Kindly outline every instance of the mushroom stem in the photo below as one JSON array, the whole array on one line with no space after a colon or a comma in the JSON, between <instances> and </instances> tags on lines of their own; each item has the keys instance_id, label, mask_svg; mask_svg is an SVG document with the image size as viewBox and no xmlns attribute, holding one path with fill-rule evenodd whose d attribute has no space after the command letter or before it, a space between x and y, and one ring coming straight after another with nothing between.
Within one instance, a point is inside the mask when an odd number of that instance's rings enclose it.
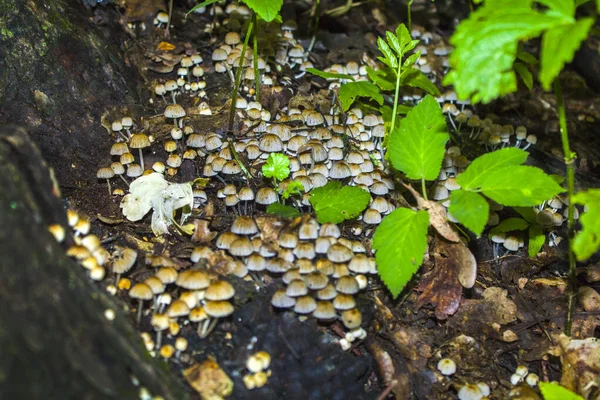
<instances>
[{"instance_id":1,"label":"mushroom stem","mask_svg":"<svg viewBox=\"0 0 600 400\"><path fill-rule=\"evenodd\" d=\"M112 194L111 186L110 181L109 179L106 179L107 184L108 188L109 196L113 195Z\"/></svg>"},{"instance_id":2,"label":"mushroom stem","mask_svg":"<svg viewBox=\"0 0 600 400\"><path fill-rule=\"evenodd\" d=\"M162 98L164 103L165 103L166 105L167 101L164 95L161 95Z\"/></svg>"},{"instance_id":3,"label":"mushroom stem","mask_svg":"<svg viewBox=\"0 0 600 400\"><path fill-rule=\"evenodd\" d=\"M142 315L143 302L144 301L140 299L138 302L138 308L137 319L137 323L140 324Z\"/></svg>"},{"instance_id":4,"label":"mushroom stem","mask_svg":"<svg viewBox=\"0 0 600 400\"><path fill-rule=\"evenodd\" d=\"M156 348L157 350L160 349L161 345L162 335L162 331L159 330L157 333L156 342Z\"/></svg>"},{"instance_id":5,"label":"mushroom stem","mask_svg":"<svg viewBox=\"0 0 600 400\"><path fill-rule=\"evenodd\" d=\"M129 182L122 176L124 175L118 175L127 186L129 186Z\"/></svg>"},{"instance_id":6,"label":"mushroom stem","mask_svg":"<svg viewBox=\"0 0 600 400\"><path fill-rule=\"evenodd\" d=\"M172 94L173 104L176 104L176 93L175 93L176 91L175 90L171 92Z\"/></svg>"},{"instance_id":7,"label":"mushroom stem","mask_svg":"<svg viewBox=\"0 0 600 400\"><path fill-rule=\"evenodd\" d=\"M145 171L144 164L143 156L142 152L142 148L137 149L139 150L140 161L140 165L142 169L142 171Z\"/></svg>"}]
</instances>

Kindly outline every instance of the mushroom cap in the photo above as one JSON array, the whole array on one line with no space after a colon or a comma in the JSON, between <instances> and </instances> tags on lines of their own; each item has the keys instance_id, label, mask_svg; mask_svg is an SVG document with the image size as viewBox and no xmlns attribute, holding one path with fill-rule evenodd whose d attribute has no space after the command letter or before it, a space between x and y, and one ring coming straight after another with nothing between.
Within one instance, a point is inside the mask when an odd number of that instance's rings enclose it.
<instances>
[{"instance_id":1,"label":"mushroom cap","mask_svg":"<svg viewBox=\"0 0 600 400\"><path fill-rule=\"evenodd\" d=\"M316 308L313 312L314 317L320 320L331 320L336 318L336 310L332 303L328 301L318 301Z\"/></svg>"},{"instance_id":2,"label":"mushroom cap","mask_svg":"<svg viewBox=\"0 0 600 400\"><path fill-rule=\"evenodd\" d=\"M138 134L133 134L130 139L129 144L130 147L135 149L149 147L151 144L149 139L148 136L142 133L136 133Z\"/></svg>"},{"instance_id":3,"label":"mushroom cap","mask_svg":"<svg viewBox=\"0 0 600 400\"><path fill-rule=\"evenodd\" d=\"M205 299L211 301L217 301L228 300L232 298L235 294L235 290L231 284L225 281L219 280L212 283L206 290L205 295Z\"/></svg>"},{"instance_id":4,"label":"mushroom cap","mask_svg":"<svg viewBox=\"0 0 600 400\"><path fill-rule=\"evenodd\" d=\"M175 318L188 315L190 311L188 306L184 301L180 300L174 300L170 305L167 311L167 315L171 318Z\"/></svg>"},{"instance_id":5,"label":"mushroom cap","mask_svg":"<svg viewBox=\"0 0 600 400\"><path fill-rule=\"evenodd\" d=\"M301 314L309 314L315 311L317 304L315 300L310 296L304 296L296 298L296 303L294 307L294 312Z\"/></svg>"},{"instance_id":6,"label":"mushroom cap","mask_svg":"<svg viewBox=\"0 0 600 400\"><path fill-rule=\"evenodd\" d=\"M354 308L353 309L347 310L342 312L342 321L345 327L349 329L356 329L360 327L362 322L362 314L358 309Z\"/></svg>"},{"instance_id":7,"label":"mushroom cap","mask_svg":"<svg viewBox=\"0 0 600 400\"><path fill-rule=\"evenodd\" d=\"M186 113L184 109L181 105L177 104L171 104L166 107L166 108L164 112L164 116L167 118L180 118L185 117Z\"/></svg>"},{"instance_id":8,"label":"mushroom cap","mask_svg":"<svg viewBox=\"0 0 600 400\"><path fill-rule=\"evenodd\" d=\"M165 289L165 285L164 284L158 277L152 276L143 281L145 282L144 283L150 287L154 295L158 294L163 293Z\"/></svg>"},{"instance_id":9,"label":"mushroom cap","mask_svg":"<svg viewBox=\"0 0 600 400\"><path fill-rule=\"evenodd\" d=\"M271 303L274 307L279 308L290 308L294 306L296 302L296 299L288 296L287 297L286 290L282 289L278 289L274 294L272 298Z\"/></svg>"},{"instance_id":10,"label":"mushroom cap","mask_svg":"<svg viewBox=\"0 0 600 400\"><path fill-rule=\"evenodd\" d=\"M129 296L132 298L140 300L150 300L152 299L154 295L151 288L146 284L142 283L136 283L129 291Z\"/></svg>"},{"instance_id":11,"label":"mushroom cap","mask_svg":"<svg viewBox=\"0 0 600 400\"><path fill-rule=\"evenodd\" d=\"M196 307L191 310L189 314L189 320L192 322L198 322L203 321L209 318L208 314L206 312L203 307L199 306L201 307Z\"/></svg>"},{"instance_id":12,"label":"mushroom cap","mask_svg":"<svg viewBox=\"0 0 600 400\"><path fill-rule=\"evenodd\" d=\"M234 221L231 228L232 232L239 235L253 235L258 233L258 228L253 218L249 216L238 216Z\"/></svg>"},{"instance_id":13,"label":"mushroom cap","mask_svg":"<svg viewBox=\"0 0 600 400\"><path fill-rule=\"evenodd\" d=\"M315 271L306 275L305 279L307 285L309 289L314 290L319 290L323 289L328 285L329 281L328 276L320 272Z\"/></svg>"},{"instance_id":14,"label":"mushroom cap","mask_svg":"<svg viewBox=\"0 0 600 400\"><path fill-rule=\"evenodd\" d=\"M229 251L231 255L241 257L245 257L249 256L253 253L254 249L251 240L246 237L241 237L232 242L230 246Z\"/></svg>"},{"instance_id":15,"label":"mushroom cap","mask_svg":"<svg viewBox=\"0 0 600 400\"><path fill-rule=\"evenodd\" d=\"M114 177L115 175L114 171L109 167L102 167L104 168L100 168L97 172L97 178L100 179L109 179Z\"/></svg>"},{"instance_id":16,"label":"mushroom cap","mask_svg":"<svg viewBox=\"0 0 600 400\"><path fill-rule=\"evenodd\" d=\"M304 296L308 294L308 288L306 284L303 280L299 279L295 279L290 282L286 289L286 295L290 297L299 297Z\"/></svg>"},{"instance_id":17,"label":"mushroom cap","mask_svg":"<svg viewBox=\"0 0 600 400\"><path fill-rule=\"evenodd\" d=\"M228 301L208 301L204 307L207 315L214 318L222 318L226 317L230 315L234 312L234 308L232 304Z\"/></svg>"},{"instance_id":18,"label":"mushroom cap","mask_svg":"<svg viewBox=\"0 0 600 400\"><path fill-rule=\"evenodd\" d=\"M331 300L335 298L338 294L333 285L333 284L329 283L322 289L317 292L316 295L319 300Z\"/></svg>"},{"instance_id":19,"label":"mushroom cap","mask_svg":"<svg viewBox=\"0 0 600 400\"><path fill-rule=\"evenodd\" d=\"M333 303L334 307L338 310L342 310L343 311L352 309L356 307L356 302L353 296L351 295L343 294L339 294L334 298Z\"/></svg>"},{"instance_id":20,"label":"mushroom cap","mask_svg":"<svg viewBox=\"0 0 600 400\"><path fill-rule=\"evenodd\" d=\"M169 318L167 314L153 314L151 318L151 325L153 326L156 331L160 331L165 330L169 327Z\"/></svg>"},{"instance_id":21,"label":"mushroom cap","mask_svg":"<svg viewBox=\"0 0 600 400\"><path fill-rule=\"evenodd\" d=\"M340 293L352 295L358 293L359 289L359 285L354 276L346 275L348 276L343 276L339 278L336 284L336 290Z\"/></svg>"},{"instance_id":22,"label":"mushroom cap","mask_svg":"<svg viewBox=\"0 0 600 400\"><path fill-rule=\"evenodd\" d=\"M206 289L210 284L210 280L208 276L205 272L196 270L187 270L180 273L177 278L175 282L178 286L191 290L197 290Z\"/></svg>"},{"instance_id":23,"label":"mushroom cap","mask_svg":"<svg viewBox=\"0 0 600 400\"><path fill-rule=\"evenodd\" d=\"M335 263L342 263L350 261L353 257L353 253L351 249L338 242L332 245L327 252L327 256L329 260Z\"/></svg>"}]
</instances>

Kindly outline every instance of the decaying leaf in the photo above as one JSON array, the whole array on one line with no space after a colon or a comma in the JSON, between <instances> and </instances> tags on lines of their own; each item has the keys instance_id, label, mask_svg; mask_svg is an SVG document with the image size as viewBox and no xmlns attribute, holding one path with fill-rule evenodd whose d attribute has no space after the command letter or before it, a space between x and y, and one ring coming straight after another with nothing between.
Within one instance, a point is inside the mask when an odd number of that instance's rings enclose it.
<instances>
[{"instance_id":1,"label":"decaying leaf","mask_svg":"<svg viewBox=\"0 0 600 400\"><path fill-rule=\"evenodd\" d=\"M128 233L125 234L125 239L127 243L128 243L133 247L143 252L151 254L154 252L154 243L140 239Z\"/></svg>"},{"instance_id":2,"label":"decaying leaf","mask_svg":"<svg viewBox=\"0 0 600 400\"><path fill-rule=\"evenodd\" d=\"M432 355L431 345L425 341L419 328L407 326L408 325L398 324L390 334L390 338L396 348L410 363L416 370L422 370L427 365L427 361Z\"/></svg>"},{"instance_id":3,"label":"decaying leaf","mask_svg":"<svg viewBox=\"0 0 600 400\"><path fill-rule=\"evenodd\" d=\"M460 238L457 233L450 225L447 219L447 213L445 208L436 201L426 200L414 189L409 185L404 184L417 201L418 207L425 210L429 213L430 223L439 234L446 239L452 242L459 242Z\"/></svg>"},{"instance_id":4,"label":"decaying leaf","mask_svg":"<svg viewBox=\"0 0 600 400\"><path fill-rule=\"evenodd\" d=\"M200 219L196 219L193 223L195 227L194 233L191 238L192 242L200 243L205 244L209 243L216 237L217 233L210 230L209 227L209 222L205 220Z\"/></svg>"},{"instance_id":5,"label":"decaying leaf","mask_svg":"<svg viewBox=\"0 0 600 400\"><path fill-rule=\"evenodd\" d=\"M590 392L598 390L598 377L600 374L600 340L592 337L581 340L572 339L562 333L557 339L562 366L562 375L560 383L567 388L582 395L586 399L590 398Z\"/></svg>"},{"instance_id":6,"label":"decaying leaf","mask_svg":"<svg viewBox=\"0 0 600 400\"><path fill-rule=\"evenodd\" d=\"M417 290L422 292L416 302L417 308L429 303L436 306L435 314L438 319L446 319L448 315L453 315L458 309L462 295L462 287L471 288L475 282L477 267L475 258L468 248L461 242L454 243L436 239L432 252L435 266L422 279Z\"/></svg>"},{"instance_id":7,"label":"decaying leaf","mask_svg":"<svg viewBox=\"0 0 600 400\"><path fill-rule=\"evenodd\" d=\"M183 371L184 378L196 392L198 392L203 400L219 400L231 395L233 390L233 382L229 377L212 358L210 358L202 363L198 363Z\"/></svg>"},{"instance_id":8,"label":"decaying leaf","mask_svg":"<svg viewBox=\"0 0 600 400\"><path fill-rule=\"evenodd\" d=\"M489 332L490 335L497 330L498 325L505 325L513 322L517 320L518 313L518 308L514 301L509 298L507 290L497 287L491 287L482 292L482 299L467 299L463 301L459 310L456 314L449 322L450 326L459 327L467 333L478 332Z\"/></svg>"}]
</instances>

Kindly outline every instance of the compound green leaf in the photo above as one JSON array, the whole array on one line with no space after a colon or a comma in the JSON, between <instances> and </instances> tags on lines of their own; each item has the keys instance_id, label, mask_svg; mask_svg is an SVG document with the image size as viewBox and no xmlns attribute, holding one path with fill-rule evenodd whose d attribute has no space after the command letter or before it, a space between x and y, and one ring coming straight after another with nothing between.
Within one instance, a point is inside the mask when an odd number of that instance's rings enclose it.
<instances>
[{"instance_id":1,"label":"compound green leaf","mask_svg":"<svg viewBox=\"0 0 600 400\"><path fill-rule=\"evenodd\" d=\"M479 194L474 192L469 192L461 189L451 192L449 212L458 221L478 236L480 236L487 222L489 214L489 205L485 198Z\"/></svg>"},{"instance_id":2,"label":"compound green leaf","mask_svg":"<svg viewBox=\"0 0 600 400\"><path fill-rule=\"evenodd\" d=\"M562 386L557 383L540 382L539 387L542 394L544 400L584 400L584 398Z\"/></svg>"},{"instance_id":3,"label":"compound green leaf","mask_svg":"<svg viewBox=\"0 0 600 400\"><path fill-rule=\"evenodd\" d=\"M270 214L277 215L283 218L294 218L300 216L300 212L294 207L288 205L284 205L280 203L271 203L267 208L267 213Z\"/></svg>"},{"instance_id":4,"label":"compound green leaf","mask_svg":"<svg viewBox=\"0 0 600 400\"><path fill-rule=\"evenodd\" d=\"M390 91L395 89L395 72L388 68L384 68L376 70L370 67L366 67L367 73L369 79L383 90Z\"/></svg>"},{"instance_id":5,"label":"compound green leaf","mask_svg":"<svg viewBox=\"0 0 600 400\"><path fill-rule=\"evenodd\" d=\"M569 20L573 18L575 14L575 2L571 0L536 0L537 2L545 5L550 8L549 12L557 15Z\"/></svg>"},{"instance_id":6,"label":"compound green leaf","mask_svg":"<svg viewBox=\"0 0 600 400\"><path fill-rule=\"evenodd\" d=\"M358 97L366 97L375 101L380 105L382 105L384 100L377 86L369 82L361 81L359 82L351 82L341 85L339 92L339 98L344 112L349 110L352 104L356 99Z\"/></svg>"},{"instance_id":7,"label":"compound green leaf","mask_svg":"<svg viewBox=\"0 0 600 400\"><path fill-rule=\"evenodd\" d=\"M324 186L311 190L310 202L317 215L317 220L321 223L340 223L345 220L357 217L367 206L370 200L370 193L358 187L350 186L342 186L341 182L336 181L332 181Z\"/></svg>"},{"instance_id":8,"label":"compound green leaf","mask_svg":"<svg viewBox=\"0 0 600 400\"><path fill-rule=\"evenodd\" d=\"M457 182L464 190L473 190L477 189L481 186L487 175L494 171L507 166L515 165L519 165L526 161L528 154L525 150L510 147L485 154L477 158L468 166L466 170L457 176Z\"/></svg>"},{"instance_id":9,"label":"compound green leaf","mask_svg":"<svg viewBox=\"0 0 600 400\"><path fill-rule=\"evenodd\" d=\"M411 110L401 122L400 127L392 131L388 145L388 153L393 166L407 175L410 179L419 180L423 178L427 180L435 180L439 174L445 151L445 145L449 138L447 131L446 121L443 115L442 110L436 100L428 94L422 101Z\"/></svg>"},{"instance_id":10,"label":"compound green leaf","mask_svg":"<svg viewBox=\"0 0 600 400\"><path fill-rule=\"evenodd\" d=\"M399 39L393 32L387 31L386 34L386 38L389 45L394 51L399 59L403 54L403 50L402 52L403 47Z\"/></svg>"},{"instance_id":11,"label":"compound green leaf","mask_svg":"<svg viewBox=\"0 0 600 400\"><path fill-rule=\"evenodd\" d=\"M444 79L444 85L453 84L459 98L471 98L473 102L487 103L500 96L516 91L517 87L516 77L512 67L516 58L519 42L539 36L544 31L564 23L564 17L545 14L533 9L531 0L506 0L501 2L497 1L486 1L484 5L460 23L449 42L455 47L449 58L451 70Z\"/></svg>"},{"instance_id":12,"label":"compound green leaf","mask_svg":"<svg viewBox=\"0 0 600 400\"><path fill-rule=\"evenodd\" d=\"M331 72L322 71L315 68L307 68L306 71L314 75L321 77L325 79L330 79L349 80L353 81L355 80L351 75L335 73Z\"/></svg>"},{"instance_id":13,"label":"compound green leaf","mask_svg":"<svg viewBox=\"0 0 600 400\"><path fill-rule=\"evenodd\" d=\"M377 41L379 50L383 53L384 57L378 57L379 60L391 68L395 70L398 66L398 61L396 56L385 41L380 37L379 37Z\"/></svg>"},{"instance_id":14,"label":"compound green leaf","mask_svg":"<svg viewBox=\"0 0 600 400\"><path fill-rule=\"evenodd\" d=\"M298 195L303 194L301 193L305 191L305 189L302 183L298 181L294 180L290 182L289 183L285 190L282 194L283 199L287 200L290 196L294 195Z\"/></svg>"},{"instance_id":15,"label":"compound green leaf","mask_svg":"<svg viewBox=\"0 0 600 400\"><path fill-rule=\"evenodd\" d=\"M243 0L255 13L268 23L278 18L283 2L283 0Z\"/></svg>"},{"instance_id":16,"label":"compound green leaf","mask_svg":"<svg viewBox=\"0 0 600 400\"><path fill-rule=\"evenodd\" d=\"M416 68L412 67L404 70L401 74L401 85L405 85L422 89L428 93L435 96L439 96L440 93L437 87L427 77L423 72Z\"/></svg>"},{"instance_id":17,"label":"compound green leaf","mask_svg":"<svg viewBox=\"0 0 600 400\"><path fill-rule=\"evenodd\" d=\"M529 166L522 166L509 166L494 170L485 177L481 185L481 190L483 194L500 204L507 206L534 206L564 191L551 177L538 168Z\"/></svg>"},{"instance_id":18,"label":"compound green leaf","mask_svg":"<svg viewBox=\"0 0 600 400\"><path fill-rule=\"evenodd\" d=\"M289 176L290 172L289 166L290 162L287 156L283 154L279 153L271 153L267 159L266 163L262 167L262 171L263 175L267 178L274 178L281 181L285 179Z\"/></svg>"},{"instance_id":19,"label":"compound green leaf","mask_svg":"<svg viewBox=\"0 0 600 400\"><path fill-rule=\"evenodd\" d=\"M578 193L570 200L577 204L587 205L587 211L580 215L579 221L582 225L582 230L576 234L573 244L573 249L579 262L585 260L592 256L600 247L600 189L591 189L587 191Z\"/></svg>"},{"instance_id":20,"label":"compound green leaf","mask_svg":"<svg viewBox=\"0 0 600 400\"><path fill-rule=\"evenodd\" d=\"M500 222L498 225L491 229L489 235L490 237L499 233L504 233L514 231L523 231L529 228L530 224L526 220L519 218L509 218Z\"/></svg>"},{"instance_id":21,"label":"compound green leaf","mask_svg":"<svg viewBox=\"0 0 600 400\"><path fill-rule=\"evenodd\" d=\"M395 210L383 219L382 223L378 227L373 238L373 247L376 251L376 260L378 272L382 280L395 298L396 298L421 265L427 248L427 234L429 223L429 217L427 211L415 211L405 208L400 208Z\"/></svg>"},{"instance_id":22,"label":"compound green leaf","mask_svg":"<svg viewBox=\"0 0 600 400\"><path fill-rule=\"evenodd\" d=\"M396 30L396 36L402 48L402 55L414 49L419 42L419 40L413 40L407 28L404 24L400 24Z\"/></svg>"},{"instance_id":23,"label":"compound green leaf","mask_svg":"<svg viewBox=\"0 0 600 400\"><path fill-rule=\"evenodd\" d=\"M542 38L541 61L541 69L539 77L540 82L545 90L549 90L554 80L563 68L565 63L571 62L577 49L580 47L581 43L587 36L590 29L594 23L594 18L588 17L575 21L571 24L555 27L548 30L544 33ZM571 1L559 1L562 3L574 3Z\"/></svg>"},{"instance_id":24,"label":"compound green leaf","mask_svg":"<svg viewBox=\"0 0 600 400\"><path fill-rule=\"evenodd\" d=\"M546 240L546 237L541 227L537 225L532 225L529 229L528 253L529 257L534 258L538 254Z\"/></svg>"}]
</instances>

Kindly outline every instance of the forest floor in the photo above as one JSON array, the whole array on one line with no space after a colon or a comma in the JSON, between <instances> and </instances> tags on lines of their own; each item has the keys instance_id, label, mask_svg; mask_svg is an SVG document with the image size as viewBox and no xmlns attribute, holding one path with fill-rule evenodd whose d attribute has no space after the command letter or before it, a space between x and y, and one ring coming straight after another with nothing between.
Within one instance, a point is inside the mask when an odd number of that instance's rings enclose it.
<instances>
[{"instance_id":1,"label":"forest floor","mask_svg":"<svg viewBox=\"0 0 600 400\"><path fill-rule=\"evenodd\" d=\"M231 89L230 66L222 73L213 58L215 48L231 51L239 40L229 34L230 48L223 47L227 32L242 33L247 16L231 4L224 15L194 13L185 18L185 8L175 7L168 37L164 27L150 25L160 9L149 2L135 9L96 8L93 19L100 25L105 18L119 18L130 39L121 44L127 60L141 72L148 102L132 108L118 103L103 113L106 141L129 144L128 156L106 154L97 168L124 166L129 173L111 179L110 196L104 179L83 191L66 192L71 209L91 219L91 231L113 257L104 276L96 275L97 283L120 299L136 323L139 301L130 297L130 289L141 283L154 291L143 304L139 329L151 354L164 359L172 373L188 384L191 398L282 399L368 399L385 398L454 399L465 385L478 385L482 398L488 387L491 398L540 399L534 380L564 381L564 364L584 359L578 344L562 335L567 311L566 221L552 229L538 257L528 258L525 232L512 232L522 242L518 251L510 251L483 235L467 243L477 262L477 280L473 289L463 289L458 280L459 266L442 239L432 234L424 266L395 301L376 274L370 240L381 219L399 205L415 203L381 161L381 143L373 133L383 121L367 122L369 113L354 109L342 117L334 106L330 82L304 72L307 60L320 70L340 66L360 78L351 68L376 64L376 37L399 24L385 9L356 7L340 17L322 17L314 50L305 57L312 36L310 10L299 5L284 4L283 21L296 20L297 29L266 28L258 51L269 61L271 84L260 87L260 103L253 103L254 82L245 78L234 122L233 136L227 136ZM450 179L472 159L492 148L471 135L473 129L456 119L478 116L500 126L524 126L538 137L537 145L528 147L533 164L562 175L558 127L553 101L547 93L523 91L488 106L476 107L458 101L452 90L439 84L447 68L449 29L436 15L435 5L416 5L412 30L424 53L420 67L440 88L453 139L445 161L445 179ZM306 190L334 180L368 189L372 198L367 213L338 225L317 223L306 196L295 200L303 215L286 219L267 214L256 198L273 189L273 182L260 174L269 153L286 153L291 159L292 178L302 182ZM186 222L196 228L190 235L172 225L169 234L156 237L151 228L151 212L139 221L126 220L121 204L136 173L130 164L139 164L142 152L146 170L162 168L167 182L179 183L207 177L194 187L194 206ZM599 100L573 71L565 73L567 98L579 158L578 179L583 186L598 186L600 164L587 138L600 122ZM600 279L599 264L581 267L579 300L574 318L573 339L599 337L600 307L587 297L597 295ZM229 300L235 309L225 318L208 317L206 292L181 283L184 271L203 271L213 282L224 279L236 290ZM274 295L300 281L312 287L303 298L309 308L284 309L271 306ZM125 117L132 117L131 134L145 134L149 145L140 151L133 146L127 129L112 128ZM270 364L262 371L248 371L248 359L260 350L270 354ZM173 99L186 110L178 128L162 114ZM333 317L315 318L311 306L311 299L318 298L320 307L335 297ZM179 68L187 68L179 87L163 96L155 94L156 86L177 79ZM560 217L566 209L558 197L543 206ZM453 360L457 372L444 376L438 365L441 359ZM342 297L341 282L350 275L359 287ZM229 139L253 177L247 178L230 150ZM416 103L423 95L416 90L402 94L404 103ZM499 222L517 214L498 206L493 211ZM451 181L439 180L429 191L452 190ZM575 368L575 374L586 374L591 367L584 362ZM127 270L117 275L115 265L127 265ZM155 315L171 314L164 325ZM348 254L339 259L331 248ZM324 288L334 290L329 297L320 292ZM513 136L505 145L518 146ZM324 285L307 282L324 278ZM359 317L358 325L349 319Z\"/></svg>"}]
</instances>

